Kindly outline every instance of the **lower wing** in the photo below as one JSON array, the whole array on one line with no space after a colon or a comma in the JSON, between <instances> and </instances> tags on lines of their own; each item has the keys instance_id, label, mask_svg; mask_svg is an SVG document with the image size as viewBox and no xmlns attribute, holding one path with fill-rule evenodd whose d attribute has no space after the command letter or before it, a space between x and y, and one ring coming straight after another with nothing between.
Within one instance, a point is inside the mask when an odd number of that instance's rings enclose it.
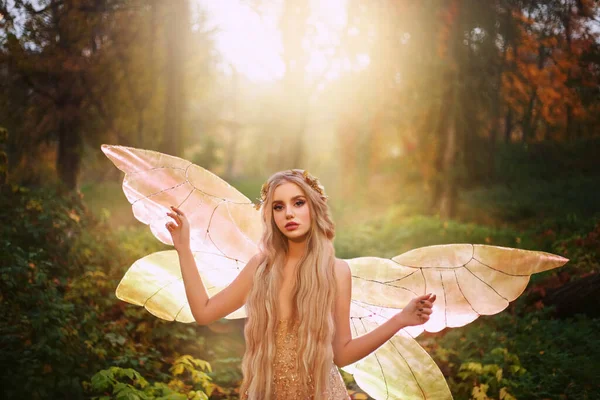
<instances>
[{"instance_id":1,"label":"lower wing","mask_svg":"<svg viewBox=\"0 0 600 400\"><path fill-rule=\"evenodd\" d=\"M144 307L152 314L162 319L187 323L194 321L187 299L178 259L177 251L172 250L153 253L138 260L132 265L122 279L117 288L116 293L117 298L130 303ZM245 265L248 260L238 260L215 254L200 252L194 252L194 257L200 274L209 295L212 296L230 284ZM227 319L245 318L246 314L244 306L226 317Z\"/></svg>"}]
</instances>

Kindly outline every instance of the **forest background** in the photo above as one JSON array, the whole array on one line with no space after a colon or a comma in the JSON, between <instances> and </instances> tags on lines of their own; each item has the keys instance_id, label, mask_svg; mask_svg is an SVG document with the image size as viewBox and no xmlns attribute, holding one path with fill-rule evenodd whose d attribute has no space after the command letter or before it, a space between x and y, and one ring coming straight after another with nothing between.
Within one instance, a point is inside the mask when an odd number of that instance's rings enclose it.
<instances>
[{"instance_id":1,"label":"forest background","mask_svg":"<svg viewBox=\"0 0 600 400\"><path fill-rule=\"evenodd\" d=\"M336 252L340 258L373 255L387 258L424 245L468 242L548 251L571 258L566 267L535 276L523 296L497 317L483 317L464 328L423 335L418 339L440 366L456 399L600 399L597 371L600 367L600 188L600 6L593 0L383 0L279 1L107 0L0 0L0 233L0 384L3 399L77 399L81 398L170 399L237 398L243 349L242 321L221 321L205 328L158 320L142 309L117 300L113 294L120 278L136 259L164 247L134 218L120 187L122 175L100 152L102 142L157 150L188 159L216 173L254 200L269 174L287 168L306 168L325 184L337 229ZM347 374L343 375L353 398L367 398Z\"/></svg>"}]
</instances>

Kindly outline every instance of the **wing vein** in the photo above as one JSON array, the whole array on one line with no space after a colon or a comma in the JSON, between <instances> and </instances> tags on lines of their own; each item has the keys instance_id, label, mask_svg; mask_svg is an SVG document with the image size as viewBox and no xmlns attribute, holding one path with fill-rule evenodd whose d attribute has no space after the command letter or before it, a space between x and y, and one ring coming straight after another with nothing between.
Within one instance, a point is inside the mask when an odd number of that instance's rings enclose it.
<instances>
[{"instance_id":1,"label":"wing vein","mask_svg":"<svg viewBox=\"0 0 600 400\"><path fill-rule=\"evenodd\" d=\"M236 264L237 266L237 262L240 261L246 263L247 263L247 260L236 259L232 257L222 254L215 253L207 251L198 250L194 250L193 253L201 253L214 256L222 257L236 262ZM235 266L237 267L234 269L238 269L239 271L239 267Z\"/></svg>"},{"instance_id":2,"label":"wing vein","mask_svg":"<svg viewBox=\"0 0 600 400\"><path fill-rule=\"evenodd\" d=\"M506 301L510 301L507 299L499 293L497 292L495 288L483 280L475 274L466 266L464 268L468 271L475 277L491 289L500 297Z\"/></svg>"},{"instance_id":3,"label":"wing vein","mask_svg":"<svg viewBox=\"0 0 600 400\"><path fill-rule=\"evenodd\" d=\"M494 271L499 272L503 274L508 276L523 277L528 277L532 274L514 274L508 273L496 268L490 266L484 263L478 259L474 257L472 259L476 261L482 265Z\"/></svg>"},{"instance_id":4,"label":"wing vein","mask_svg":"<svg viewBox=\"0 0 600 400\"><path fill-rule=\"evenodd\" d=\"M424 390L418 380L412 368L406 359L393 342L394 341L390 340L390 343L392 346L403 360L406 364L422 394L423 399L426 399L426 396Z\"/></svg>"},{"instance_id":5,"label":"wing vein","mask_svg":"<svg viewBox=\"0 0 600 400\"><path fill-rule=\"evenodd\" d=\"M237 202L229 199L214 195L204 191L201 189L195 186L188 176L188 171L190 167L194 166L194 164L190 164L186 167L185 171L186 181L190 183L190 185L200 192L208 196L215 198L220 199L223 201L235 204L254 204L250 201L246 202Z\"/></svg>"},{"instance_id":6,"label":"wing vein","mask_svg":"<svg viewBox=\"0 0 600 400\"><path fill-rule=\"evenodd\" d=\"M381 375L382 375L386 390L386 399L389 399L389 389L384 371L378 356L377 357L377 352L376 350L373 354L378 364L381 371ZM366 333L367 330L362 319L360 321Z\"/></svg>"},{"instance_id":7,"label":"wing vein","mask_svg":"<svg viewBox=\"0 0 600 400\"><path fill-rule=\"evenodd\" d=\"M185 171L185 169L180 167L164 166L157 166L159 167L155 167L147 169L143 169L125 173L127 176L131 176L149 172L161 169L168 169Z\"/></svg>"},{"instance_id":8,"label":"wing vein","mask_svg":"<svg viewBox=\"0 0 600 400\"><path fill-rule=\"evenodd\" d=\"M446 327L448 326L447 321L447 298L442 271L439 271L440 276L440 280L444 297L444 323Z\"/></svg>"},{"instance_id":9,"label":"wing vein","mask_svg":"<svg viewBox=\"0 0 600 400\"><path fill-rule=\"evenodd\" d=\"M170 190L175 189L186 184L188 182L183 182L173 186L169 187L140 198L135 200L132 204L132 206L136 204L138 202L142 200L149 199L160 194Z\"/></svg>"},{"instance_id":10,"label":"wing vein","mask_svg":"<svg viewBox=\"0 0 600 400\"><path fill-rule=\"evenodd\" d=\"M144 301L143 306L145 309L147 304L155 295L156 295L164 289L170 285L178 281L180 281L184 278L180 277L170 281L158 289L150 296Z\"/></svg>"},{"instance_id":11,"label":"wing vein","mask_svg":"<svg viewBox=\"0 0 600 400\"><path fill-rule=\"evenodd\" d=\"M195 190L193 186L192 187L192 188L188 194L183 201L180 202L177 208L181 208L186 201L187 201L194 191Z\"/></svg>"},{"instance_id":12,"label":"wing vein","mask_svg":"<svg viewBox=\"0 0 600 400\"><path fill-rule=\"evenodd\" d=\"M179 315L183 310L188 303L186 300L184 303L177 312L174 318L175 322L176 321ZM195 318L194 319L195 321Z\"/></svg>"},{"instance_id":13,"label":"wing vein","mask_svg":"<svg viewBox=\"0 0 600 400\"><path fill-rule=\"evenodd\" d=\"M413 293L416 295L417 294L413 291L407 288L400 286L391 285L387 282L383 282L373 279L369 279L361 277L356 275L352 275L352 278L358 279L363 281L370 282L390 287L395 288L404 289ZM394 281L390 281L388 282L392 282Z\"/></svg>"},{"instance_id":14,"label":"wing vein","mask_svg":"<svg viewBox=\"0 0 600 400\"><path fill-rule=\"evenodd\" d=\"M468 299L466 295L463 291L459 281L455 269L454 273L455 279L459 290L464 299L466 300L472 310L479 316L481 316L481 314L476 310L474 308L471 303Z\"/></svg>"},{"instance_id":15,"label":"wing vein","mask_svg":"<svg viewBox=\"0 0 600 400\"><path fill-rule=\"evenodd\" d=\"M238 225L234 223L234 227L243 237L246 241L253 245L257 245L240 229L239 229ZM229 207L227 207L227 212L231 221L234 221L234 219L232 215L231 214Z\"/></svg>"},{"instance_id":16,"label":"wing vein","mask_svg":"<svg viewBox=\"0 0 600 400\"><path fill-rule=\"evenodd\" d=\"M412 272L411 273L400 278L389 281L384 282L386 283L398 282L400 281L411 276L418 271L416 270Z\"/></svg>"}]
</instances>

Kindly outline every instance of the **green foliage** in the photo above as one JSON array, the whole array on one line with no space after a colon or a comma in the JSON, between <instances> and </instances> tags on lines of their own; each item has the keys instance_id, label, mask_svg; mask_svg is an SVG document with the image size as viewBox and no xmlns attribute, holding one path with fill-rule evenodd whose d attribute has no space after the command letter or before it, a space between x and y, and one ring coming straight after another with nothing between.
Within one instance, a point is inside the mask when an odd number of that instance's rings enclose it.
<instances>
[{"instance_id":1,"label":"green foliage","mask_svg":"<svg viewBox=\"0 0 600 400\"><path fill-rule=\"evenodd\" d=\"M543 220L546 225L551 223L560 224L563 229L580 228L586 221L588 217L600 212L600 195L596 189L599 176L577 176L550 181L538 180L520 181L508 184L500 184L489 187L474 189L463 193L461 216L475 218L486 221L497 220L507 223L516 223L520 224Z\"/></svg>"},{"instance_id":2,"label":"green foliage","mask_svg":"<svg viewBox=\"0 0 600 400\"><path fill-rule=\"evenodd\" d=\"M150 383L140 374L135 370L127 368L112 367L98 372L91 378L91 382L86 385L92 394L102 394L93 396L93 400L106 400L111 399L122 400L208 400L212 387L208 379L193 380L193 385L188 385L178 378L174 378L168 383L158 382ZM204 361L194 359L189 356L182 356L171 369L174 377L181 375L186 372L193 376L204 373L195 367L210 369L210 365ZM182 358L186 358L187 363L184 370L179 371L178 367L182 364Z\"/></svg>"},{"instance_id":3,"label":"green foliage","mask_svg":"<svg viewBox=\"0 0 600 400\"><path fill-rule=\"evenodd\" d=\"M19 399L25 392L30 399L59 398L83 398L84 394L81 383L97 371L113 366L125 369L130 368L159 383L177 379L181 385L208 389L210 367L190 356L179 359L180 354L214 357L239 355L241 346L225 346L213 339L208 349L206 339L212 336L207 328L158 320L140 307L128 305L115 299L114 290L128 267L138 258L165 247L149 235L147 227L121 227L114 231L90 212L77 195L65 196L51 189L37 190L16 187L0 199L0 213L2 220L15 222L0 225L0 258L2 265L0 280L0 359L8 366L0 377L3 399ZM184 369L171 371L165 362L179 366ZM131 388L122 385L118 388L125 393ZM239 380L231 380L229 384L236 385Z\"/></svg>"},{"instance_id":4,"label":"green foliage","mask_svg":"<svg viewBox=\"0 0 600 400\"><path fill-rule=\"evenodd\" d=\"M125 304L114 297L114 290L128 267L138 258L164 248L142 224L131 225L122 217L131 212L118 184L85 187L85 204L79 195L65 195L49 188L34 190L16 187L0 199L2 219L19 222L0 226L2 273L0 277L0 358L10 366L0 379L3 398L55 398L154 398L236 398L241 377L240 366L243 350L242 322L223 322L209 328L162 321L148 314L143 308ZM382 203L372 208L338 208L336 247L338 257L347 258L366 255L393 256L416 247L445 243L480 243L546 250L569 257L571 261L565 268L533 276L530 289L504 313L494 317L483 317L469 326L436 335L424 335L420 342L431 352L445 374L456 398L522 399L543 396L550 399L598 397L599 390L592 377L600 357L597 337L598 321L580 317L565 321L555 320L550 310L538 310L538 300L545 289L596 271L600 265L600 218L578 211L545 219L539 210L559 210L564 203L559 195L564 181L547 182L543 201L528 220L522 215L514 217L517 224L507 224L497 204L506 206L511 194L499 195L496 189L465 192L466 205L456 221L417 213L419 193L415 188L411 198L391 208ZM515 209L535 206L529 199L527 195L513 198ZM237 184L250 194L259 184L241 181ZM119 197L122 203L107 211L105 204ZM572 184L573 198L580 198L580 184ZM350 376L344 375L349 389L358 389Z\"/></svg>"},{"instance_id":5,"label":"green foliage","mask_svg":"<svg viewBox=\"0 0 600 400\"><path fill-rule=\"evenodd\" d=\"M72 276L83 274L89 264L98 261L92 250L85 251L85 241L91 243L88 219L81 217L87 213L75 195L62 199L52 192L34 192L16 186L13 191L1 197L0 212L3 221L14 221L0 226L1 234L0 248L2 271L0 282L1 302L0 330L1 334L0 358L10 366L0 377L4 393L7 398L19 398L24 390L32 398L46 398L72 396L77 397L81 395L80 381L85 377L86 369L98 366L98 359L85 345L86 333L79 330L85 323L85 317L92 308L87 304L74 304L63 297L70 287Z\"/></svg>"},{"instance_id":6,"label":"green foliage","mask_svg":"<svg viewBox=\"0 0 600 400\"><path fill-rule=\"evenodd\" d=\"M511 228L497 228L471 223L463 223L451 220L445 221L436 216L415 215L411 216L406 215L401 207L393 207L384 216L372 219L366 222L349 224L339 229L336 238L336 253L339 257L346 258L361 256L367 256L392 257L414 248L429 245L452 243L473 243L490 244L520 248L527 248L532 246L533 242L521 232Z\"/></svg>"},{"instance_id":7,"label":"green foliage","mask_svg":"<svg viewBox=\"0 0 600 400\"><path fill-rule=\"evenodd\" d=\"M466 327L450 330L433 343L430 338L421 339L446 375L452 392L457 400L474 398L474 388L485 392L490 399L501 399L508 394L520 399L537 398L560 399L564 398L583 399L599 398L600 386L595 378L600 358L600 339L596 333L600 326L600 321L581 317L565 320L551 319L551 310L527 311L521 306L513 314L505 312L493 317L483 317Z\"/></svg>"}]
</instances>

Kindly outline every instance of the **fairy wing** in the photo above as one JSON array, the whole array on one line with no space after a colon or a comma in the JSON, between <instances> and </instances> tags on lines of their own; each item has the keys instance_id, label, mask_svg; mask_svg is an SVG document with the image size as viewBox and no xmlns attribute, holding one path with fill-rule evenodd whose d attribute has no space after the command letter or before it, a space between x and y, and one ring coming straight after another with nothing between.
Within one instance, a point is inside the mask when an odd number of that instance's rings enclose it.
<instances>
[{"instance_id":1,"label":"fairy wing","mask_svg":"<svg viewBox=\"0 0 600 400\"><path fill-rule=\"evenodd\" d=\"M116 294L117 298L133 304L145 307L149 312L157 317L167 320L188 323L194 322L194 318L189 307L176 251L175 250L156 252L137 260L128 270L117 287ZM244 266L245 262L214 254L203 252L194 252L193 254L205 287L210 297L214 295L232 282ZM228 319L246 318L245 306L224 317Z\"/></svg>"},{"instance_id":2,"label":"fairy wing","mask_svg":"<svg viewBox=\"0 0 600 400\"><path fill-rule=\"evenodd\" d=\"M404 328L374 352L357 362L342 369L352 375L359 386L374 399L426 399L447 400L452 398L447 382L434 361L412 336L415 332L419 333L423 330L410 332ZM357 300L352 300L351 307L351 329L353 337L362 336L382 324L400 310L370 305Z\"/></svg>"},{"instance_id":3,"label":"fairy wing","mask_svg":"<svg viewBox=\"0 0 600 400\"><path fill-rule=\"evenodd\" d=\"M354 336L359 336L375 328L399 311L415 296L434 292L437 297L430 320L422 326L403 329L388 342L360 361L343 369L354 375L359 386L376 399L400 398L405 399L452 398L446 383L436 364L413 338L424 331L437 332L447 327L458 327L466 325L482 315L490 315L500 312L523 292L532 274L559 267L566 263L567 259L550 253L484 245L459 244L422 247L389 259L367 257L347 260L351 268L353 291L351 306L351 325Z\"/></svg>"},{"instance_id":4,"label":"fairy wing","mask_svg":"<svg viewBox=\"0 0 600 400\"><path fill-rule=\"evenodd\" d=\"M427 332L437 332L447 327L458 327L466 325L482 315L493 315L503 310L524 291L532 274L556 268L565 264L569 260L560 256L544 252L485 245L461 244L451 244L424 247L415 249L390 259L384 259L372 257L359 258L348 261L353 275L353 299L375 306L402 309L413 297L431 292L437 295L431 318L423 327Z\"/></svg>"},{"instance_id":5,"label":"fairy wing","mask_svg":"<svg viewBox=\"0 0 600 400\"><path fill-rule=\"evenodd\" d=\"M172 205L182 210L190 222L190 245L200 273L211 296L230 284L253 255L259 251L257 245L262 229L260 214L254 207L252 202L229 184L210 172L184 159L152 151L120 146L102 145L102 151L124 173L123 190L137 219L149 226L154 236L163 243L172 245L171 237L165 226L169 219L166 214ZM160 318L185 322L193 321L186 297L176 252L166 251L152 254L136 261L127 272L119 284L116 294L119 299L145 307L148 311ZM246 316L243 308L231 314L226 318L240 318Z\"/></svg>"},{"instance_id":6,"label":"fairy wing","mask_svg":"<svg viewBox=\"0 0 600 400\"><path fill-rule=\"evenodd\" d=\"M186 215L192 228L190 241L192 251L202 251L240 260L249 260L257 251L257 245L262 229L260 215L248 198L226 182L209 171L183 159L153 151L121 146L102 145L102 150L115 166L124 172L123 190L132 207L133 214L139 221L150 226L153 235L163 243L172 245L171 237L164 224L169 220L166 214L172 205L181 209Z\"/></svg>"}]
</instances>

